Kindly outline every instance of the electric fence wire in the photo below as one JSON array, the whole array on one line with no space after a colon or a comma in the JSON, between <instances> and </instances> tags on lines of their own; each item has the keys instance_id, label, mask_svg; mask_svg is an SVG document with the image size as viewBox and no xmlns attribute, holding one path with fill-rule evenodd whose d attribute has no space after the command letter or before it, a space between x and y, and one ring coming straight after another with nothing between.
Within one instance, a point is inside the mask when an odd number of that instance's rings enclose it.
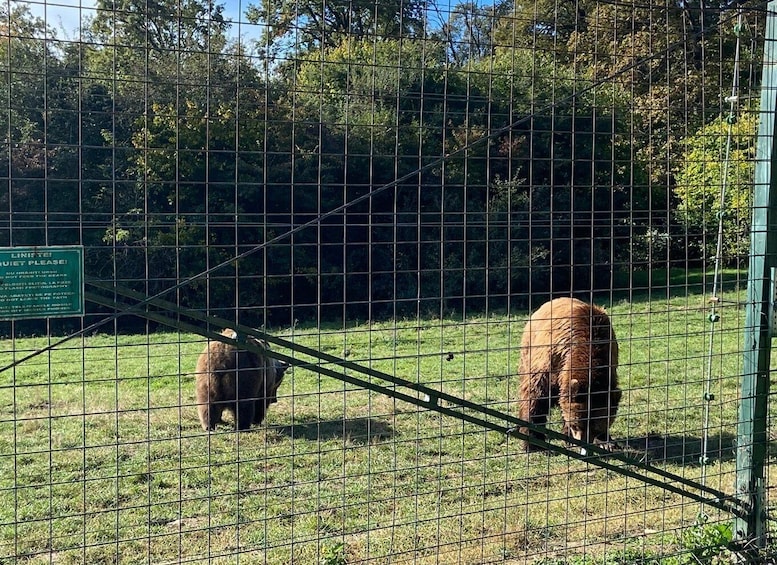
<instances>
[{"instance_id":1,"label":"electric fence wire","mask_svg":"<svg viewBox=\"0 0 777 565\"><path fill-rule=\"evenodd\" d=\"M708 316L709 330L708 352L705 360L704 377L702 439L701 453L699 461L701 469L700 483L706 486L708 465L710 461L709 454L710 415L711 405L715 398L712 388L712 380L715 337L717 324L720 320L719 305L721 301L722 285L721 265L723 252L725 211L731 155L733 128L737 120L736 112L739 100L739 76L741 41L741 34L743 23L742 9L737 12L737 20L734 26L736 40L731 94L725 100L729 105L729 112L726 118L726 141L724 153L720 189L716 247L714 259L712 288L709 301L710 307ZM700 517L705 518L702 510Z\"/></svg>"}]
</instances>

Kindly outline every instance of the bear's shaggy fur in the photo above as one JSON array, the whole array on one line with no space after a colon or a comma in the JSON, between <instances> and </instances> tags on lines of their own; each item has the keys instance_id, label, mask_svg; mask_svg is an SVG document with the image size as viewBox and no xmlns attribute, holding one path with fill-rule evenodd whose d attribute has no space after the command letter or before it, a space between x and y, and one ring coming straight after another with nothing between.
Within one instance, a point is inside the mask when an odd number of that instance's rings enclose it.
<instances>
[{"instance_id":1,"label":"bear's shaggy fur","mask_svg":"<svg viewBox=\"0 0 777 565\"><path fill-rule=\"evenodd\" d=\"M618 344L608 316L602 308L571 298L558 298L543 304L531 317L527 323L522 337L520 371L521 382L519 389L520 402L519 417L534 424L546 425L551 406L559 405L563 418L563 433L576 439L596 444L610 451L618 447L610 439L609 430L615 418L621 397L617 382ZM521 433L544 440L546 435L521 427ZM525 441L526 450L542 449Z\"/></svg>"},{"instance_id":2,"label":"bear's shaggy fur","mask_svg":"<svg viewBox=\"0 0 777 565\"><path fill-rule=\"evenodd\" d=\"M253 423L260 424L263 420L268 406L278 400L276 394L288 365L280 361L221 341L213 340L208 343L198 359L195 374L195 388L200 422L204 430L213 430L218 423L222 423L222 414L225 409L232 412L236 428L240 430L248 429ZM270 348L264 341L249 337L251 343L263 349ZM234 330L227 328L220 334L235 340L238 336Z\"/></svg>"}]
</instances>

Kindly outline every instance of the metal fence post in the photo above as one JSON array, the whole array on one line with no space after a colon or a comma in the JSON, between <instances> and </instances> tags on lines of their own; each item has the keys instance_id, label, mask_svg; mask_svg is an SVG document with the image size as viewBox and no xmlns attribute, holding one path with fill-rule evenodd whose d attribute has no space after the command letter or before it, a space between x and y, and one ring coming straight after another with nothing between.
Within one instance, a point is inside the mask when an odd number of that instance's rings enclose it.
<instances>
[{"instance_id":1,"label":"metal fence post","mask_svg":"<svg viewBox=\"0 0 777 565\"><path fill-rule=\"evenodd\" d=\"M763 62L759 128L757 142L747 299L746 325L744 335L743 364L737 436L736 461L736 495L748 509L747 518L737 517L734 521L734 539L739 545L749 547L765 547L767 534L764 483L764 469L767 450L767 403L769 391L769 371L774 294L773 277L777 232L777 167L773 166L777 158L774 141L775 131L775 110L777 106L777 0L771 0L768 5Z\"/></svg>"}]
</instances>

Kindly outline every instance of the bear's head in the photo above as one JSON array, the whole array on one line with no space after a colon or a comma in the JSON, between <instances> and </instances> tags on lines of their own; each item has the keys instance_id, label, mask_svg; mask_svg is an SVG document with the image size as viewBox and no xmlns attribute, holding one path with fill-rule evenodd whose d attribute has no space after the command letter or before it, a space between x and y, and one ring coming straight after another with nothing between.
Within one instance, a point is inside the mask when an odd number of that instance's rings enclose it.
<instances>
[{"instance_id":1,"label":"bear's head","mask_svg":"<svg viewBox=\"0 0 777 565\"><path fill-rule=\"evenodd\" d=\"M265 380L263 384L263 393L265 407L277 402L277 391L283 380L284 374L289 367L288 363L269 356L265 354L263 366L265 367ZM264 340L258 339L250 336L249 340L252 344L266 351L270 350L269 344Z\"/></svg>"},{"instance_id":2,"label":"bear's head","mask_svg":"<svg viewBox=\"0 0 777 565\"><path fill-rule=\"evenodd\" d=\"M269 404L277 402L277 391L283 380L284 374L290 365L283 361L271 358L269 360L272 366L271 370L267 371L269 381L266 385L266 403L269 407Z\"/></svg>"},{"instance_id":3,"label":"bear's head","mask_svg":"<svg viewBox=\"0 0 777 565\"><path fill-rule=\"evenodd\" d=\"M616 416L618 407L621 397L621 391L616 388L608 390L607 388L599 389L595 386L597 379L593 379L586 385L576 379L572 379L569 386L570 392L569 414L565 423L565 433L576 439L592 443L608 451L612 451L620 447L610 437L609 430Z\"/></svg>"}]
</instances>

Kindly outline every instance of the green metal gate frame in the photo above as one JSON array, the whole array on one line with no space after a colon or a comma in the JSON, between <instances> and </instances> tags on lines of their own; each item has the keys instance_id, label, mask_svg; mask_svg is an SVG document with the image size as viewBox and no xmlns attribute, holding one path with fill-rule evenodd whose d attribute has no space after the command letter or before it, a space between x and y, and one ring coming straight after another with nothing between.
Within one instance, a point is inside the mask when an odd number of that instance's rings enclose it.
<instances>
[{"instance_id":1,"label":"green metal gate frame","mask_svg":"<svg viewBox=\"0 0 777 565\"><path fill-rule=\"evenodd\" d=\"M777 0L771 0L767 6L767 12L760 104L759 129L757 137L750 254L749 259L747 301L736 453L736 494L747 513L734 519L734 539L743 547L766 548L767 538L767 518L765 488L765 466L767 454L767 414L770 378L771 338L774 332L775 300L775 252L777 248L777 166L777 147L774 142L776 131L775 112L777 108Z\"/></svg>"}]
</instances>

